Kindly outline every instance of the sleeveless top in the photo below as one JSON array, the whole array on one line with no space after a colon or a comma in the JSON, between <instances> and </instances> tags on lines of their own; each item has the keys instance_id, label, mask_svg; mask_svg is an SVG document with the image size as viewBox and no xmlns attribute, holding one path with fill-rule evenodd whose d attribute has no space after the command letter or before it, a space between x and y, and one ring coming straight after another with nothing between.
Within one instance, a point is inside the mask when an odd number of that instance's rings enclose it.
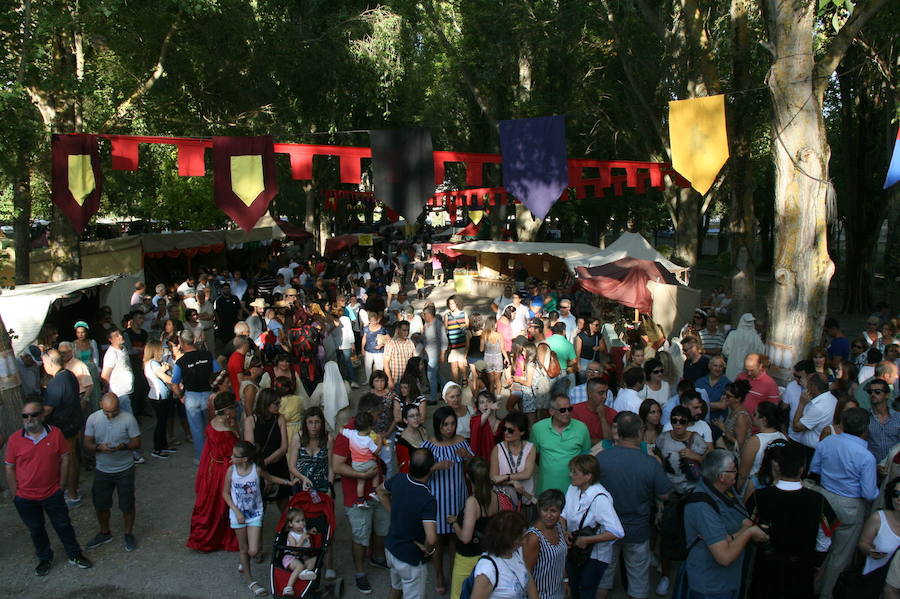
<instances>
[{"instance_id":1,"label":"sleeveless top","mask_svg":"<svg viewBox=\"0 0 900 599\"><path fill-rule=\"evenodd\" d=\"M888 563L896 549L900 546L900 536L894 533L883 510L878 510L880 525L872 544L877 551L885 554L885 557L878 559L874 559L870 556L867 557L862 573L864 575Z\"/></svg>"},{"instance_id":2,"label":"sleeveless top","mask_svg":"<svg viewBox=\"0 0 900 599\"><path fill-rule=\"evenodd\" d=\"M254 440L259 452L259 460L264 459L279 449L281 445L281 433L278 424L278 416L276 415L268 421L264 421L254 416ZM284 478L291 478L287 466L286 458L282 458L270 464L266 467L266 471L272 475Z\"/></svg>"},{"instance_id":3,"label":"sleeveless top","mask_svg":"<svg viewBox=\"0 0 900 599\"><path fill-rule=\"evenodd\" d=\"M456 541L456 553L465 557L472 557L479 556L483 552L482 541L484 539L486 528L491 516L487 515L483 506L479 505L479 511L481 515L476 520L472 538L469 543L464 543L457 538ZM465 509L463 505L463 509L459 516L459 524L462 528ZM496 491L491 492L496 493Z\"/></svg>"},{"instance_id":4,"label":"sleeveless top","mask_svg":"<svg viewBox=\"0 0 900 599\"><path fill-rule=\"evenodd\" d=\"M578 334L578 337L582 342L581 354L578 356L580 359L593 360L597 357L597 353L593 348L599 344L602 337L601 335L591 335L583 331Z\"/></svg>"},{"instance_id":5,"label":"sleeveless top","mask_svg":"<svg viewBox=\"0 0 900 599\"><path fill-rule=\"evenodd\" d=\"M467 355L468 358L477 359L482 358L484 354L481 349L480 344L483 332L476 335L473 334L469 340ZM486 345L485 352L487 351L487 343Z\"/></svg>"},{"instance_id":6,"label":"sleeveless top","mask_svg":"<svg viewBox=\"0 0 900 599\"><path fill-rule=\"evenodd\" d=\"M748 475L748 477L753 476L759 471L766 450L770 443L778 439L786 440L786 438L784 434L778 431L770 433L759 433L756 435L759 440L760 446L754 458L754 462Z\"/></svg>"},{"instance_id":7,"label":"sleeveless top","mask_svg":"<svg viewBox=\"0 0 900 599\"><path fill-rule=\"evenodd\" d=\"M309 454L306 449L301 443L298 454L296 468L299 472L312 481L312 489L322 492L327 492L329 489L328 472L328 453L327 446L319 448L317 452L313 455Z\"/></svg>"},{"instance_id":8,"label":"sleeveless top","mask_svg":"<svg viewBox=\"0 0 900 599\"><path fill-rule=\"evenodd\" d=\"M263 513L263 504L259 477L256 465L252 464L249 474L244 476L240 475L235 467L231 467L231 481L230 496L235 505L243 515L246 521L261 517ZM233 524L236 523L234 512L228 510Z\"/></svg>"},{"instance_id":9,"label":"sleeveless top","mask_svg":"<svg viewBox=\"0 0 900 599\"><path fill-rule=\"evenodd\" d=\"M448 341L448 349L461 349L466 347L466 336L465 323L466 315L464 311L461 311L447 314L446 326Z\"/></svg>"},{"instance_id":10,"label":"sleeveless top","mask_svg":"<svg viewBox=\"0 0 900 599\"><path fill-rule=\"evenodd\" d=\"M560 540L555 544L551 544L539 529L533 526L525 534L534 534L539 540L539 551L537 560L534 567L533 576L537 586L538 594L541 599L564 599L564 586L561 574L565 569L567 549L561 522L557 522L555 529Z\"/></svg>"},{"instance_id":11,"label":"sleeveless top","mask_svg":"<svg viewBox=\"0 0 900 599\"><path fill-rule=\"evenodd\" d=\"M522 440L522 449L518 455L514 456L508 449L506 442L502 442L497 445L498 457L498 473L502 475L518 473L523 471L527 462L529 455L535 446L529 441ZM533 477L529 479L520 481L524 490L533 495L534 485ZM503 488L504 492L511 496L515 496L517 494L514 488L510 485L497 485Z\"/></svg>"}]
</instances>

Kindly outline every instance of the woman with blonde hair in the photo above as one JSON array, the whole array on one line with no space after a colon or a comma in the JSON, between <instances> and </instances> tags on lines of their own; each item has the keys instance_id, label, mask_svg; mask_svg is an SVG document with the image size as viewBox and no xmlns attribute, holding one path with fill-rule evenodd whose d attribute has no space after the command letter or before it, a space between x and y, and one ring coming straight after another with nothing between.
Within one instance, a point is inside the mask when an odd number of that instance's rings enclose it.
<instances>
[{"instance_id":1,"label":"woman with blonde hair","mask_svg":"<svg viewBox=\"0 0 900 599\"><path fill-rule=\"evenodd\" d=\"M163 359L163 349L161 341L150 339L145 345L143 352L143 372L149 386L148 399L154 411L156 418L153 436L154 442L154 448L151 455L159 459L168 459L170 453L175 452L168 446L167 433L167 424L174 407L170 386L172 381L169 366Z\"/></svg>"},{"instance_id":2,"label":"woman with blonde hair","mask_svg":"<svg viewBox=\"0 0 900 599\"><path fill-rule=\"evenodd\" d=\"M503 337L496 329L497 320L495 316L489 314L484 320L484 328L482 332L480 344L481 350L484 354L484 359L490 379L492 393L499 396L501 389L501 376L505 366L509 359L507 354L503 347Z\"/></svg>"}]
</instances>

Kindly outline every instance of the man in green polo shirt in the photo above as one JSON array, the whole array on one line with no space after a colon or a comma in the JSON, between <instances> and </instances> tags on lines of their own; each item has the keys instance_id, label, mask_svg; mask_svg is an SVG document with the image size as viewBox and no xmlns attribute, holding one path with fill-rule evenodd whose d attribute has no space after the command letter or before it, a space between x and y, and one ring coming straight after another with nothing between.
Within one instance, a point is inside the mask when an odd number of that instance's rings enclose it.
<instances>
[{"instance_id":1,"label":"man in green polo shirt","mask_svg":"<svg viewBox=\"0 0 900 599\"><path fill-rule=\"evenodd\" d=\"M574 456L590 453L591 445L590 436L586 425L572 418L572 406L566 394L557 394L552 399L550 409L551 417L538 421L532 428L530 440L538 450L540 462L537 485L535 495L552 488L564 492L570 485L568 463Z\"/></svg>"}]
</instances>

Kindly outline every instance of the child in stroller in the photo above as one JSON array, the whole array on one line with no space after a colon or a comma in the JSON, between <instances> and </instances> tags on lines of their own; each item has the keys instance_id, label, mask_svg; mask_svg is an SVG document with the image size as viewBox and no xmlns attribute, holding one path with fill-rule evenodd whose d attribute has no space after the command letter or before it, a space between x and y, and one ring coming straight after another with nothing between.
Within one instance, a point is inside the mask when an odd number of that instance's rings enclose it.
<instances>
[{"instance_id":1,"label":"child in stroller","mask_svg":"<svg viewBox=\"0 0 900 599\"><path fill-rule=\"evenodd\" d=\"M315 571L317 552L308 552L298 551L296 555L292 553L285 553L282 562L285 568L291 570L291 574L286 586L281 595L292 596L294 592L293 584L298 580L314 580L318 577ZM286 541L289 547L304 548L311 548L310 534L316 534L316 530L312 529L308 532L306 526L306 519L303 510L299 508L292 508L287 511L286 518L289 528Z\"/></svg>"}]
</instances>

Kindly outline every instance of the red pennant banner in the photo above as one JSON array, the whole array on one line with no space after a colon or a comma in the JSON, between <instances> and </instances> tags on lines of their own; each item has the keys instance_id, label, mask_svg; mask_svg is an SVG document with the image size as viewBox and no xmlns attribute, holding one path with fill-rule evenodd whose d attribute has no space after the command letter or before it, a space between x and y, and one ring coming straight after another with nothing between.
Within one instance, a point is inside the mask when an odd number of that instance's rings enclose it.
<instances>
[{"instance_id":1,"label":"red pennant banner","mask_svg":"<svg viewBox=\"0 0 900 599\"><path fill-rule=\"evenodd\" d=\"M269 135L256 137L213 137L214 195L216 205L245 231L251 230L266 211L273 197L277 194L278 189L272 139Z\"/></svg>"},{"instance_id":2,"label":"red pennant banner","mask_svg":"<svg viewBox=\"0 0 900 599\"><path fill-rule=\"evenodd\" d=\"M98 140L97 135L79 134L53 134L51 143L52 149L52 181L51 194L54 204L66 214L76 231L81 235L93 215L99 210L103 179L100 163Z\"/></svg>"}]
</instances>

